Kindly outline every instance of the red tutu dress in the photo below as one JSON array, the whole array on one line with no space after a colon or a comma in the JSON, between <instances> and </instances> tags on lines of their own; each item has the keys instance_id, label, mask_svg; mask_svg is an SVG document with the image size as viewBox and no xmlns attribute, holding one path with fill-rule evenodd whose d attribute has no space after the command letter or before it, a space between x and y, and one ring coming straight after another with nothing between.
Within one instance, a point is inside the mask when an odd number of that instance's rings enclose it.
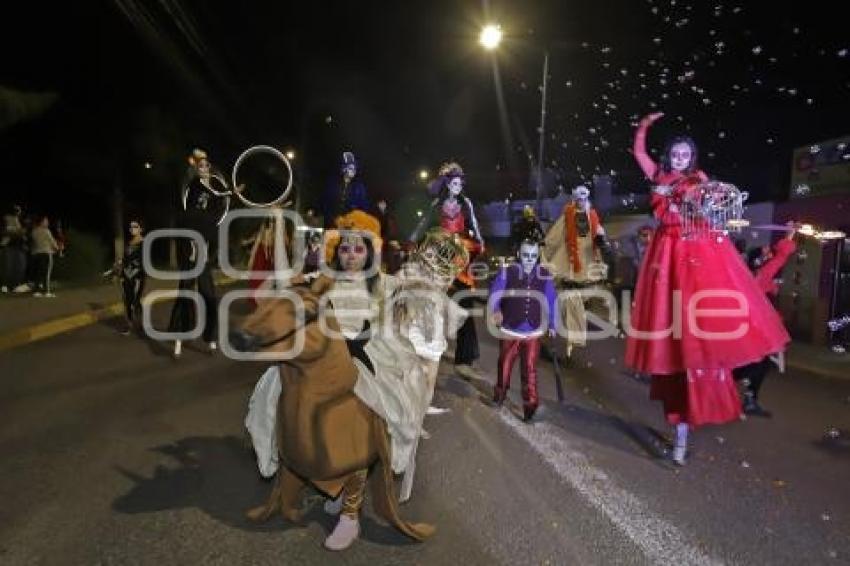
<instances>
[{"instance_id":1,"label":"red tutu dress","mask_svg":"<svg viewBox=\"0 0 850 566\"><path fill-rule=\"evenodd\" d=\"M723 423L740 418L741 406L731 369L763 359L767 355L782 351L790 339L779 316L769 302L728 238L723 234L683 239L681 217L675 204L708 178L701 170L690 174L663 171L645 152L645 138L649 123L643 122L637 131L634 148L635 156L646 175L657 185L674 187L670 194L653 191L651 205L659 226L640 267L627 342L625 364L636 371L652 375L650 398L663 401L666 418L671 424L686 423L692 426Z\"/></svg>"}]
</instances>

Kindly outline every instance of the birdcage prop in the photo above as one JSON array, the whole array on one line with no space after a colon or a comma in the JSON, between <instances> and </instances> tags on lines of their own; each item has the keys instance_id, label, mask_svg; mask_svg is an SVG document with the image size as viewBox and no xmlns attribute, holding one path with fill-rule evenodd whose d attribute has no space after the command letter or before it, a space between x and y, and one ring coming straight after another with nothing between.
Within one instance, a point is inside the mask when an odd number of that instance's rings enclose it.
<instances>
[{"instance_id":1,"label":"birdcage prop","mask_svg":"<svg viewBox=\"0 0 850 566\"><path fill-rule=\"evenodd\" d=\"M417 248L415 256L427 269L440 278L453 279L466 268L469 262L469 254L460 238L441 228L436 228L427 232L424 238Z\"/></svg>"},{"instance_id":2,"label":"birdcage prop","mask_svg":"<svg viewBox=\"0 0 850 566\"><path fill-rule=\"evenodd\" d=\"M744 204L748 197L748 193L739 190L736 186L729 183L714 181L709 181L698 185L683 195L681 204L682 228L682 236L686 239L706 239L726 236L731 231L739 231L750 223L743 218Z\"/></svg>"}]
</instances>

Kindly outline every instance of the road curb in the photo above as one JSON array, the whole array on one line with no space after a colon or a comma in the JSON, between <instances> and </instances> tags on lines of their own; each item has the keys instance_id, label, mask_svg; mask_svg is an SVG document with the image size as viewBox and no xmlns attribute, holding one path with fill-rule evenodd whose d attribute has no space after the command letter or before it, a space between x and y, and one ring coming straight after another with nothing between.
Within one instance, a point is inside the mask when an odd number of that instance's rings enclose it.
<instances>
[{"instance_id":1,"label":"road curb","mask_svg":"<svg viewBox=\"0 0 850 566\"><path fill-rule=\"evenodd\" d=\"M12 349L42 340L125 314L123 302L116 302L104 307L85 311L35 324L0 335L0 352ZM215 280L215 286L226 286L238 281L228 277L222 277Z\"/></svg>"},{"instance_id":2,"label":"road curb","mask_svg":"<svg viewBox=\"0 0 850 566\"><path fill-rule=\"evenodd\" d=\"M123 304L118 302L95 310L91 310L33 325L0 335L0 351L11 349L48 338L105 320L119 316L123 313Z\"/></svg>"}]
</instances>

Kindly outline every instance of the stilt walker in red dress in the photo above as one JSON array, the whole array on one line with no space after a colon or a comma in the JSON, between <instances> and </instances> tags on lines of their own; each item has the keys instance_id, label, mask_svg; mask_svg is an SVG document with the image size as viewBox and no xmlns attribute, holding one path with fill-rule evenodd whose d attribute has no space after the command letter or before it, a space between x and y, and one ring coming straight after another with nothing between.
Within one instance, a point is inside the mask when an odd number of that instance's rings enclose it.
<instances>
[{"instance_id":1,"label":"stilt walker in red dress","mask_svg":"<svg viewBox=\"0 0 850 566\"><path fill-rule=\"evenodd\" d=\"M662 154L661 163L655 163L646 152L646 136L651 125L664 115L657 113L643 118L635 134L634 155L642 170L654 185L651 197L651 206L659 226L641 265L633 310L625 325L627 333L626 365L636 371L652 375L650 398L663 402L666 418L675 428L674 462L684 465L689 428L705 424L719 424L739 419L741 406L731 369L754 362L782 350L790 339L779 317L760 289L724 231L715 229L711 196L705 197L709 179L697 166L697 148L692 139L685 137L674 138Z\"/></svg>"}]
</instances>

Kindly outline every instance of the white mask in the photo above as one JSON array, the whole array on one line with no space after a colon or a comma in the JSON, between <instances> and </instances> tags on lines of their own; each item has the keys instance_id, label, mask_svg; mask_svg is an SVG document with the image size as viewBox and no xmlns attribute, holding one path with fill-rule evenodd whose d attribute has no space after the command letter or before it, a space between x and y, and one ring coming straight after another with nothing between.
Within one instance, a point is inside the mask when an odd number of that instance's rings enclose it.
<instances>
[{"instance_id":1,"label":"white mask","mask_svg":"<svg viewBox=\"0 0 850 566\"><path fill-rule=\"evenodd\" d=\"M530 274L537 264L539 259L539 245L531 243L522 243L520 247L519 254L520 263L522 267L523 271L526 275Z\"/></svg>"},{"instance_id":2,"label":"white mask","mask_svg":"<svg viewBox=\"0 0 850 566\"><path fill-rule=\"evenodd\" d=\"M356 176L357 170L355 166L351 165L347 166L343 169L343 175L346 179L351 180Z\"/></svg>"}]
</instances>

